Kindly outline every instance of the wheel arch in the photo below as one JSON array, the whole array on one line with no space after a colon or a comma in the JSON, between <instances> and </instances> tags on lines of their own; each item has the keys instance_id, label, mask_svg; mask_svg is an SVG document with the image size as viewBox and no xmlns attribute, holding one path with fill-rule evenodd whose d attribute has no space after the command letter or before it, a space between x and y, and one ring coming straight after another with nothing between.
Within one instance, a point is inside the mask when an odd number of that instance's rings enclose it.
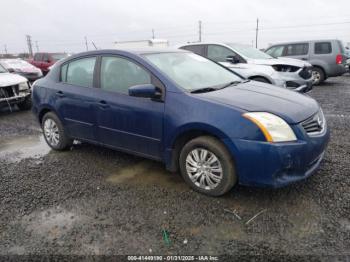
<instances>
[{"instance_id":1,"label":"wheel arch","mask_svg":"<svg viewBox=\"0 0 350 262\"><path fill-rule=\"evenodd\" d=\"M248 79L253 80L257 78L261 78L266 80L268 82L266 83L272 84L272 81L266 77L261 75L252 75L254 76L249 76Z\"/></svg>"},{"instance_id":2,"label":"wheel arch","mask_svg":"<svg viewBox=\"0 0 350 262\"><path fill-rule=\"evenodd\" d=\"M197 137L204 136L210 136L215 138L222 142L226 148L227 145L221 141L229 137L218 129L212 126L202 124L200 127L196 126L190 127L191 126L181 128L181 131L174 135L170 142L168 148L165 150L167 151L166 156L166 168L172 172L177 172L179 169L179 165L178 160L181 150L186 143L191 140Z\"/></svg>"}]
</instances>

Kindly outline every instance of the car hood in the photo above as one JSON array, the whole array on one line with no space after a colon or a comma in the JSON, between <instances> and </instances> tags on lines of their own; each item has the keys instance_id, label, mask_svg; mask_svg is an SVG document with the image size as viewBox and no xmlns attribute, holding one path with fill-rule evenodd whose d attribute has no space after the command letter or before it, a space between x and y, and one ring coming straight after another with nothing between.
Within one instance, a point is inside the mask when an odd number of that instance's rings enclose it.
<instances>
[{"instance_id":1,"label":"car hood","mask_svg":"<svg viewBox=\"0 0 350 262\"><path fill-rule=\"evenodd\" d=\"M252 63L260 65L289 65L299 67L311 67L311 64L305 61L300 60L291 58L272 58L270 59L254 59L250 60L251 62Z\"/></svg>"},{"instance_id":2,"label":"car hood","mask_svg":"<svg viewBox=\"0 0 350 262\"><path fill-rule=\"evenodd\" d=\"M27 79L19 75L11 73L0 73L0 87L8 86L13 85L15 85L23 82L27 82Z\"/></svg>"},{"instance_id":3,"label":"car hood","mask_svg":"<svg viewBox=\"0 0 350 262\"><path fill-rule=\"evenodd\" d=\"M251 112L268 112L279 116L290 124L296 124L308 118L319 111L319 105L315 100L307 95L300 94L296 92L272 85L254 81L250 81L241 84L216 91L198 94L201 98L230 106Z\"/></svg>"}]
</instances>

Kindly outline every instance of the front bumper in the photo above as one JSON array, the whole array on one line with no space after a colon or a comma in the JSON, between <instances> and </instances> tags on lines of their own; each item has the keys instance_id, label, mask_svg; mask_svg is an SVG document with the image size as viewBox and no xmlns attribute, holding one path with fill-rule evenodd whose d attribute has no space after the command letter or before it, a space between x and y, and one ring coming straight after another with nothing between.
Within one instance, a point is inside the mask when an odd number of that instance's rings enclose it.
<instances>
[{"instance_id":1,"label":"front bumper","mask_svg":"<svg viewBox=\"0 0 350 262\"><path fill-rule=\"evenodd\" d=\"M312 77L305 79L300 76L301 69L295 72L279 72L277 71L273 73L271 77L272 79L272 84L289 89L289 90L296 91L301 93L305 93L310 91L311 90L312 90L313 81Z\"/></svg>"},{"instance_id":2,"label":"front bumper","mask_svg":"<svg viewBox=\"0 0 350 262\"><path fill-rule=\"evenodd\" d=\"M315 137L307 137L306 140L298 140L294 142L278 143L273 143L257 141L253 141L238 139L234 140L226 139L222 142L226 144L234 158L239 183L243 185L278 188L304 179L312 175L317 169L321 162L330 136L328 128L323 135Z\"/></svg>"},{"instance_id":3,"label":"front bumper","mask_svg":"<svg viewBox=\"0 0 350 262\"><path fill-rule=\"evenodd\" d=\"M17 104L23 102L26 98L31 96L31 94L30 90L26 90L18 92L19 93L14 95L10 97L9 97L2 95L1 89L0 91L0 106L6 106L14 104Z\"/></svg>"}]
</instances>

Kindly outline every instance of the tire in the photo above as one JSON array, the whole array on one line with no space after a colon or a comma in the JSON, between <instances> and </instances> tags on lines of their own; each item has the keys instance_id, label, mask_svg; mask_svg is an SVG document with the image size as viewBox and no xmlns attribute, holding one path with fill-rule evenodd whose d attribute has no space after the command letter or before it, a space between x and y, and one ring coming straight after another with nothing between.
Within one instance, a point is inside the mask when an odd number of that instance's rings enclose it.
<instances>
[{"instance_id":1,"label":"tire","mask_svg":"<svg viewBox=\"0 0 350 262\"><path fill-rule=\"evenodd\" d=\"M269 82L266 78L260 77L254 77L250 79L252 80L265 83L271 84L270 81Z\"/></svg>"},{"instance_id":2,"label":"tire","mask_svg":"<svg viewBox=\"0 0 350 262\"><path fill-rule=\"evenodd\" d=\"M20 110L30 110L32 106L32 104L31 97L29 96L27 96L23 102L17 104L17 106L18 106Z\"/></svg>"},{"instance_id":3,"label":"tire","mask_svg":"<svg viewBox=\"0 0 350 262\"><path fill-rule=\"evenodd\" d=\"M323 70L317 67L313 67L312 70L313 81L313 85L319 85L324 82L326 78L324 73Z\"/></svg>"},{"instance_id":4,"label":"tire","mask_svg":"<svg viewBox=\"0 0 350 262\"><path fill-rule=\"evenodd\" d=\"M209 136L201 136L190 141L185 145L181 151L179 159L179 164L181 173L184 179L195 191L212 196L219 196L225 194L236 184L237 180L234 164L230 154L224 145L218 140ZM209 159L216 160L210 156L213 155L217 158L217 161L213 162L210 169L208 162ZM201 154L205 155L205 150L208 154L204 157L206 165L201 164ZM194 152L197 152L199 157L196 161ZM221 168L222 173L216 171ZM195 165L192 160L201 166ZM215 176L215 180L210 178ZM199 172L202 174L198 176ZM210 181L213 183L210 185Z\"/></svg>"},{"instance_id":5,"label":"tire","mask_svg":"<svg viewBox=\"0 0 350 262\"><path fill-rule=\"evenodd\" d=\"M42 128L44 136L45 139L47 143L52 149L60 151L64 150L71 146L73 142L73 140L68 137L61 122L55 113L51 112L47 112L44 116L42 120Z\"/></svg>"}]
</instances>

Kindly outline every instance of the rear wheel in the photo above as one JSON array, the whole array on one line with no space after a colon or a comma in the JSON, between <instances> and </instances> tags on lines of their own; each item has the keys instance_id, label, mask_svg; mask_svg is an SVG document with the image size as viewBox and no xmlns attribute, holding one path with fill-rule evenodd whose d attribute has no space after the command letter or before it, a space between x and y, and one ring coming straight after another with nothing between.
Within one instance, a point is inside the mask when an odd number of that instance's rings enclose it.
<instances>
[{"instance_id":1,"label":"rear wheel","mask_svg":"<svg viewBox=\"0 0 350 262\"><path fill-rule=\"evenodd\" d=\"M325 75L322 69L321 69L317 67L313 67L312 69L313 85L318 85L324 82L325 80Z\"/></svg>"},{"instance_id":2,"label":"rear wheel","mask_svg":"<svg viewBox=\"0 0 350 262\"><path fill-rule=\"evenodd\" d=\"M73 141L68 137L65 131L61 122L57 116L57 115L52 112L49 112L44 115L42 122L42 128L45 140L50 147L56 150L63 150L71 146Z\"/></svg>"},{"instance_id":3,"label":"rear wheel","mask_svg":"<svg viewBox=\"0 0 350 262\"><path fill-rule=\"evenodd\" d=\"M219 196L224 194L230 190L234 186L237 181L237 178L235 172L234 164L230 154L224 145L218 140L209 136L202 136L189 141L183 148L181 152L179 162L181 173L185 181L195 190L202 193L213 196Z\"/></svg>"}]
</instances>

